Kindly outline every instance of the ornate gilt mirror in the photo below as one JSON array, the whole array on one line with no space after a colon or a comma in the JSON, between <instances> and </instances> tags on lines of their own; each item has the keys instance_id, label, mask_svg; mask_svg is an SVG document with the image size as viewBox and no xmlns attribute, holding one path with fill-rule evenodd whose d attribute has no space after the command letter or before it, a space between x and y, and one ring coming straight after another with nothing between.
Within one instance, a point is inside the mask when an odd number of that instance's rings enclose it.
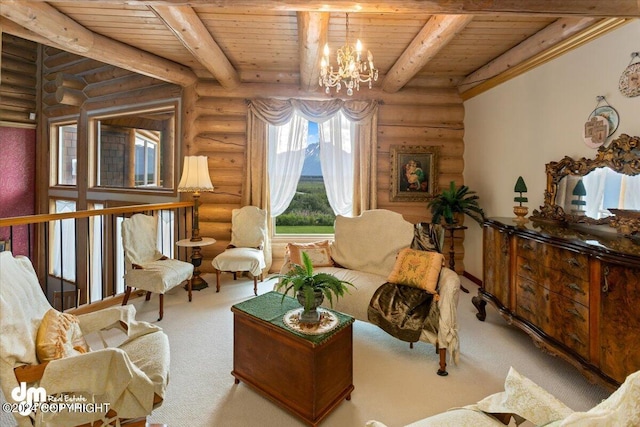
<instances>
[{"instance_id":1,"label":"ornate gilt mirror","mask_svg":"<svg viewBox=\"0 0 640 427\"><path fill-rule=\"evenodd\" d=\"M566 156L558 162L551 162L546 165L547 182L544 205L540 207L540 211L534 210L531 218L571 223L608 224L617 228L625 234L637 233L640 229L640 137L631 137L623 133L608 145L599 148L595 159L583 158L576 160Z\"/></svg>"}]
</instances>

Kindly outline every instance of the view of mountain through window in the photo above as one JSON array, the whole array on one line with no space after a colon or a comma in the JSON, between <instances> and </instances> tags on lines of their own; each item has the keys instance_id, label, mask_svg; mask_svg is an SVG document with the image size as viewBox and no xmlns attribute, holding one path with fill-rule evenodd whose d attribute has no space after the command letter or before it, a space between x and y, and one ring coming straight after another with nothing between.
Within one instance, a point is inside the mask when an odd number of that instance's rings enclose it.
<instances>
[{"instance_id":1,"label":"view of mountain through window","mask_svg":"<svg viewBox=\"0 0 640 427\"><path fill-rule=\"evenodd\" d=\"M276 234L332 234L335 215L329 204L323 179L319 153L320 148L317 123L309 122L306 154L301 176L297 186L296 192L288 208L276 218Z\"/></svg>"}]
</instances>

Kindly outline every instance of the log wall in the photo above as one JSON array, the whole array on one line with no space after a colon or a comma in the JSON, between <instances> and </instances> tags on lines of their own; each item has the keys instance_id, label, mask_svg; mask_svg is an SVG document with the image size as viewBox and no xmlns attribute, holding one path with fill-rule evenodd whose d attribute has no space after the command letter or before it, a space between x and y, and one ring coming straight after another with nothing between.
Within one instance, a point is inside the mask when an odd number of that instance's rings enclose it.
<instances>
[{"instance_id":1,"label":"log wall","mask_svg":"<svg viewBox=\"0 0 640 427\"><path fill-rule=\"evenodd\" d=\"M38 44L9 34L0 34L2 51L0 63L0 122L4 125L35 127L36 121L37 104Z\"/></svg>"},{"instance_id":2,"label":"log wall","mask_svg":"<svg viewBox=\"0 0 640 427\"><path fill-rule=\"evenodd\" d=\"M80 114L93 109L173 96L181 93L183 106L182 123L182 155L208 155L211 180L215 187L215 192L201 194L200 223L200 234L217 239L217 243L203 248L204 261L201 268L205 272L212 271L211 260L226 247L230 240L232 209L240 207L244 176L249 167L245 162L247 115L247 99L254 97L287 96L303 96L296 88L286 84L257 84L248 89L246 84L237 90L225 90L212 81L201 80L194 86L182 88L49 47L45 47L43 57L43 78L42 91L44 115L49 118ZM378 123L377 207L399 212L410 222L428 221L430 216L425 202L390 202L390 146L395 145L439 146L439 165L438 188L445 188L452 179L459 185L463 179L464 126L464 108L459 93L444 81L433 81L429 85L403 89L393 95L374 90L365 96L380 99ZM463 232L455 238L456 257L456 270L463 272ZM273 271L280 268L284 251L283 244L273 249L274 258ZM44 135L40 144L46 144L48 137Z\"/></svg>"},{"instance_id":3,"label":"log wall","mask_svg":"<svg viewBox=\"0 0 640 427\"><path fill-rule=\"evenodd\" d=\"M200 221L201 234L217 239L216 244L203 248L203 271L212 271L211 265L206 260L211 259L228 245L230 238L232 209L240 207L244 175L250 166L245 163L247 114L246 90L222 91L214 82L200 81L193 93L185 92L185 105L191 105L190 110L186 112L185 133L186 155L208 155L211 178L216 191L201 196ZM439 147L439 165L438 188L446 188L452 179L459 186L463 179L464 125L464 108L457 90L443 86L401 90L395 94L384 94L378 117L377 207L401 213L410 222L429 221L430 215L425 202L390 202L391 167L390 150L392 145L406 146L411 145L434 146ZM456 270L463 272L463 232L455 237ZM252 93L256 97L282 96L282 92L275 92L268 86L257 85ZM273 251L274 263L271 271L279 270L284 252L284 245L274 245ZM446 248L450 245L447 239Z\"/></svg>"}]
</instances>

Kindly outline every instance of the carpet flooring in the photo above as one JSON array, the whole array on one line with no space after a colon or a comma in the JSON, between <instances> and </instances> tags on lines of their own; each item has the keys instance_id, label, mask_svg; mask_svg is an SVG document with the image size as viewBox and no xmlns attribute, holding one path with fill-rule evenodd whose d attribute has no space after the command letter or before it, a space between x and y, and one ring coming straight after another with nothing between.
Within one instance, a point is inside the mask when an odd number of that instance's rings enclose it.
<instances>
[{"instance_id":1,"label":"carpet flooring","mask_svg":"<svg viewBox=\"0 0 640 427\"><path fill-rule=\"evenodd\" d=\"M459 365L448 364L448 377L437 377L438 358L432 345L417 343L412 350L408 344L393 338L377 327L357 320L353 329L354 390L350 401L344 401L321 423L322 427L339 427L364 426L367 420L376 419L391 427L402 426L436 413L475 402L490 394L503 390L504 379L511 366L550 392L574 410L587 410L609 395L608 391L587 381L568 363L540 351L522 331L510 326L488 305L486 322L479 322L475 316L476 310L470 302L477 286L462 277L463 285L471 290L470 294L461 293L458 308L461 353ZM169 336L171 351L170 381L163 405L155 410L149 418L149 422L174 427L298 427L306 424L241 383L236 385L231 374L233 367L233 315L229 307L253 296L253 282L245 277L233 282L231 274L222 275L223 282L220 293L215 293L215 276L206 273L203 277L213 286L194 292L193 302L189 303L185 291L179 287L166 294L164 320L157 322L158 299L155 295L148 303L139 297L135 302L139 319L159 324ZM259 293L271 291L272 281L259 282ZM2 416L2 426L11 426Z\"/></svg>"}]
</instances>

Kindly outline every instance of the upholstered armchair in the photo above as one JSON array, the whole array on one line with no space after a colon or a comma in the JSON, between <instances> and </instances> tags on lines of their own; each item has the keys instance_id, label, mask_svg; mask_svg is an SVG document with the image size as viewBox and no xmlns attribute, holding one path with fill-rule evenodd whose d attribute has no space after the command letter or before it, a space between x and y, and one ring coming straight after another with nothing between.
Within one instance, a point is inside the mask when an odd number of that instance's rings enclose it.
<instances>
[{"instance_id":1,"label":"upholstered armchair","mask_svg":"<svg viewBox=\"0 0 640 427\"><path fill-rule=\"evenodd\" d=\"M188 300L192 300L192 279L194 268L193 264L164 256L158 249L158 218L142 214L136 214L129 218L125 219L122 224L122 237L125 259L125 278L126 290L122 305L126 305L133 287L147 291L146 300L149 300L152 293L159 293L159 321L163 319L164 294L187 280Z\"/></svg>"},{"instance_id":2,"label":"upholstered armchair","mask_svg":"<svg viewBox=\"0 0 640 427\"><path fill-rule=\"evenodd\" d=\"M266 240L267 226L267 211L254 206L246 206L232 211L232 234L230 244L224 251L211 261L216 273L216 292L220 291L220 272L232 272L236 281L237 272L249 272L253 278L254 284L254 294L257 295L257 278L263 279L263 271L266 267L264 252L264 245Z\"/></svg>"},{"instance_id":3,"label":"upholstered armchair","mask_svg":"<svg viewBox=\"0 0 640 427\"><path fill-rule=\"evenodd\" d=\"M588 411L576 413L548 392L530 380L511 368L505 381L505 391L491 395L472 405L456 408L417 421L405 427L445 427L450 426L503 427L513 421L519 425L527 420L529 425L551 427L634 427L640 425L640 371L630 374L619 388L606 399ZM366 427L387 427L381 422L372 420L366 423Z\"/></svg>"},{"instance_id":4,"label":"upholstered armchair","mask_svg":"<svg viewBox=\"0 0 640 427\"><path fill-rule=\"evenodd\" d=\"M1 387L7 402L15 408L28 409L21 412L12 411L20 427L39 425L68 427L97 422L101 426L117 421L121 424L144 425L145 418L156 407L162 403L168 381L169 363L169 344L166 334L157 326L135 320L135 306L113 307L87 314L76 316L54 310L46 299L30 260L21 256L15 257L9 251L0 253L0 365ZM43 410L43 403L50 405L61 402L86 404L73 410L66 408L55 410ZM25 405L34 402L41 404L35 411ZM88 341L95 347L90 349Z\"/></svg>"}]
</instances>

